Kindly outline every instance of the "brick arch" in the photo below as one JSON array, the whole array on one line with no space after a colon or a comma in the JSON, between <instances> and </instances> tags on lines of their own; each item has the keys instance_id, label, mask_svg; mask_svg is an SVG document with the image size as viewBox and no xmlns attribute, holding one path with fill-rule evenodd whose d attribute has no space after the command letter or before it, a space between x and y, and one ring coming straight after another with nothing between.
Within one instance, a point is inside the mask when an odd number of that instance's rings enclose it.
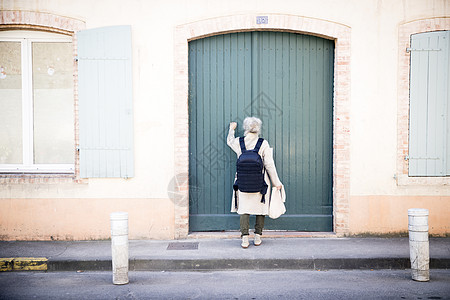
<instances>
[{"instance_id":1,"label":"brick arch","mask_svg":"<svg viewBox=\"0 0 450 300\"><path fill-rule=\"evenodd\" d=\"M203 20L182 25L176 27L174 37L174 130L175 134L174 153L174 174L188 174L189 157L188 112L188 41L224 33L260 30L265 31L284 31L312 35L335 40L334 84L333 165L333 209L334 231L339 234L348 234L350 178L350 116L349 112L350 98L350 46L351 30L348 26L330 21L290 15L276 14L266 14L270 24L256 24L256 14L238 15L220 17ZM189 202L188 183L185 179L186 185L178 187L180 196L175 201L175 238L182 238L187 237L189 228Z\"/></svg>"},{"instance_id":2,"label":"brick arch","mask_svg":"<svg viewBox=\"0 0 450 300\"><path fill-rule=\"evenodd\" d=\"M50 32L68 35L72 37L73 51L74 58L77 56L76 51L77 47L76 32L85 28L85 22L75 19L61 16L53 14L29 11L23 11L7 10L0 12L0 30L33 30ZM79 160L78 153L74 148L75 162L75 176L71 175L54 175L50 174L44 175L32 175L28 174L24 175L20 175L20 177L7 175L0 175L0 183L43 183L82 182L79 178ZM75 113L74 117L75 137L75 147L77 147L79 142L78 133L78 95L77 91L78 81L77 64L74 60L74 109Z\"/></svg>"},{"instance_id":3,"label":"brick arch","mask_svg":"<svg viewBox=\"0 0 450 300\"><path fill-rule=\"evenodd\" d=\"M75 19L47 13L28 11L16 11L12 10L10 11L2 11L0 14L0 24L2 30L9 29L27 29L47 31L72 35L76 32L85 28L85 22Z\"/></svg>"}]
</instances>

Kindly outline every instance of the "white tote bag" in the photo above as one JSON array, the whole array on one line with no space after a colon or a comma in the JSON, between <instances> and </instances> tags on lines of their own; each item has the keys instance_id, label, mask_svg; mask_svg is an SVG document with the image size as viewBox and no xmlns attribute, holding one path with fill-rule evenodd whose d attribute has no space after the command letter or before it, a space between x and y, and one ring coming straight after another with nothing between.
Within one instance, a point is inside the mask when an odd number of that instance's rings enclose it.
<instances>
[{"instance_id":1,"label":"white tote bag","mask_svg":"<svg viewBox=\"0 0 450 300\"><path fill-rule=\"evenodd\" d=\"M285 194L284 185L281 190L279 190L275 187L272 188L271 199L270 198L269 211L269 217L273 219L276 219L286 212L286 209L284 203L286 198Z\"/></svg>"}]
</instances>

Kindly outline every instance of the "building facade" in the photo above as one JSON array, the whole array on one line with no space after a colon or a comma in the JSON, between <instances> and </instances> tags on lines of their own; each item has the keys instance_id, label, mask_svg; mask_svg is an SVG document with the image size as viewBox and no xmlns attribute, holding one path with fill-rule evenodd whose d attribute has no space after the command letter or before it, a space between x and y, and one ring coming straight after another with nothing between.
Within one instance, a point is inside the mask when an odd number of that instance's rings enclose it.
<instances>
[{"instance_id":1,"label":"building facade","mask_svg":"<svg viewBox=\"0 0 450 300\"><path fill-rule=\"evenodd\" d=\"M109 237L109 213L116 211L128 211L130 238L170 239L187 237L191 231L238 230L237 217L229 213L235 159L225 140L229 122L236 120L241 127L244 116L255 115L263 120L263 135L273 148L279 176L287 191L287 215L266 223L267 230L334 232L339 235L376 234L397 234L407 231L407 209L412 208L429 208L430 234L447 235L450 231L450 163L450 150L449 59L450 6L446 0L416 1L249 1L45 1L2 1L0 19L0 222L1 240L71 240L104 239Z\"/></svg>"}]
</instances>

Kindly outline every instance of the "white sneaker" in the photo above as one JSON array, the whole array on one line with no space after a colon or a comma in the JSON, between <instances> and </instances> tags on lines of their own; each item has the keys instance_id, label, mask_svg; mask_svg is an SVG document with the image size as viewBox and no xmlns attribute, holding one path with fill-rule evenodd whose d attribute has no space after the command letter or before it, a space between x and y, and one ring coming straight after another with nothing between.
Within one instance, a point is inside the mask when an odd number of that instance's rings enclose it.
<instances>
[{"instance_id":1,"label":"white sneaker","mask_svg":"<svg viewBox=\"0 0 450 300\"><path fill-rule=\"evenodd\" d=\"M249 246L249 237L248 235L244 235L243 237L242 235L242 240L241 247L244 248L248 248Z\"/></svg>"},{"instance_id":2,"label":"white sneaker","mask_svg":"<svg viewBox=\"0 0 450 300\"><path fill-rule=\"evenodd\" d=\"M255 234L254 241L254 245L257 246L261 245L262 241L261 239L261 235L259 234Z\"/></svg>"}]
</instances>

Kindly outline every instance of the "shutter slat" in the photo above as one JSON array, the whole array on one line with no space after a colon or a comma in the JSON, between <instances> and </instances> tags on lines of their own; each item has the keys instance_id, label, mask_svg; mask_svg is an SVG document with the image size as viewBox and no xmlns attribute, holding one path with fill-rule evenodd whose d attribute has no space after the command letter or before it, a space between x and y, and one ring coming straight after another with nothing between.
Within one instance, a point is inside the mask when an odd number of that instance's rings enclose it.
<instances>
[{"instance_id":1,"label":"shutter slat","mask_svg":"<svg viewBox=\"0 0 450 300\"><path fill-rule=\"evenodd\" d=\"M134 176L133 149L132 92L132 76L131 26L113 26L82 31L78 33L79 102L80 122L80 174L81 178L98 177L122 177L126 178Z\"/></svg>"},{"instance_id":2,"label":"shutter slat","mask_svg":"<svg viewBox=\"0 0 450 300\"><path fill-rule=\"evenodd\" d=\"M447 104L446 109L446 118L445 116L446 124L446 128L447 132L446 135L447 139L447 143L445 148L446 154L446 175L449 176L450 174L450 116L450 104L449 106L450 98L450 31L446 31L445 39L443 39L443 45L446 49L447 54L444 59L443 64L447 65L446 71L445 75L443 79L446 89L442 91L443 95L447 99L446 104Z\"/></svg>"},{"instance_id":3,"label":"shutter slat","mask_svg":"<svg viewBox=\"0 0 450 300\"><path fill-rule=\"evenodd\" d=\"M442 160L427 160L427 169L431 173L443 176L445 172L444 170L446 162L445 157L446 132L445 117L446 97L441 93L445 88L445 84L444 80L446 68L442 65L444 57L442 55L443 52L437 51L429 52L429 82L430 82L428 95L430 107L428 121L429 119L429 139L430 149L428 149L429 157L438 157ZM442 37L440 34L438 37L430 40L430 47L435 48L440 48ZM436 72L433 70L439 70Z\"/></svg>"},{"instance_id":4,"label":"shutter slat","mask_svg":"<svg viewBox=\"0 0 450 300\"><path fill-rule=\"evenodd\" d=\"M448 46L449 32L432 32L413 35L411 39L411 48L416 49L439 49L439 51L411 51L410 98L410 134L409 157L409 176L446 176L446 170L447 124L447 110L448 94L447 90L448 74Z\"/></svg>"}]
</instances>

